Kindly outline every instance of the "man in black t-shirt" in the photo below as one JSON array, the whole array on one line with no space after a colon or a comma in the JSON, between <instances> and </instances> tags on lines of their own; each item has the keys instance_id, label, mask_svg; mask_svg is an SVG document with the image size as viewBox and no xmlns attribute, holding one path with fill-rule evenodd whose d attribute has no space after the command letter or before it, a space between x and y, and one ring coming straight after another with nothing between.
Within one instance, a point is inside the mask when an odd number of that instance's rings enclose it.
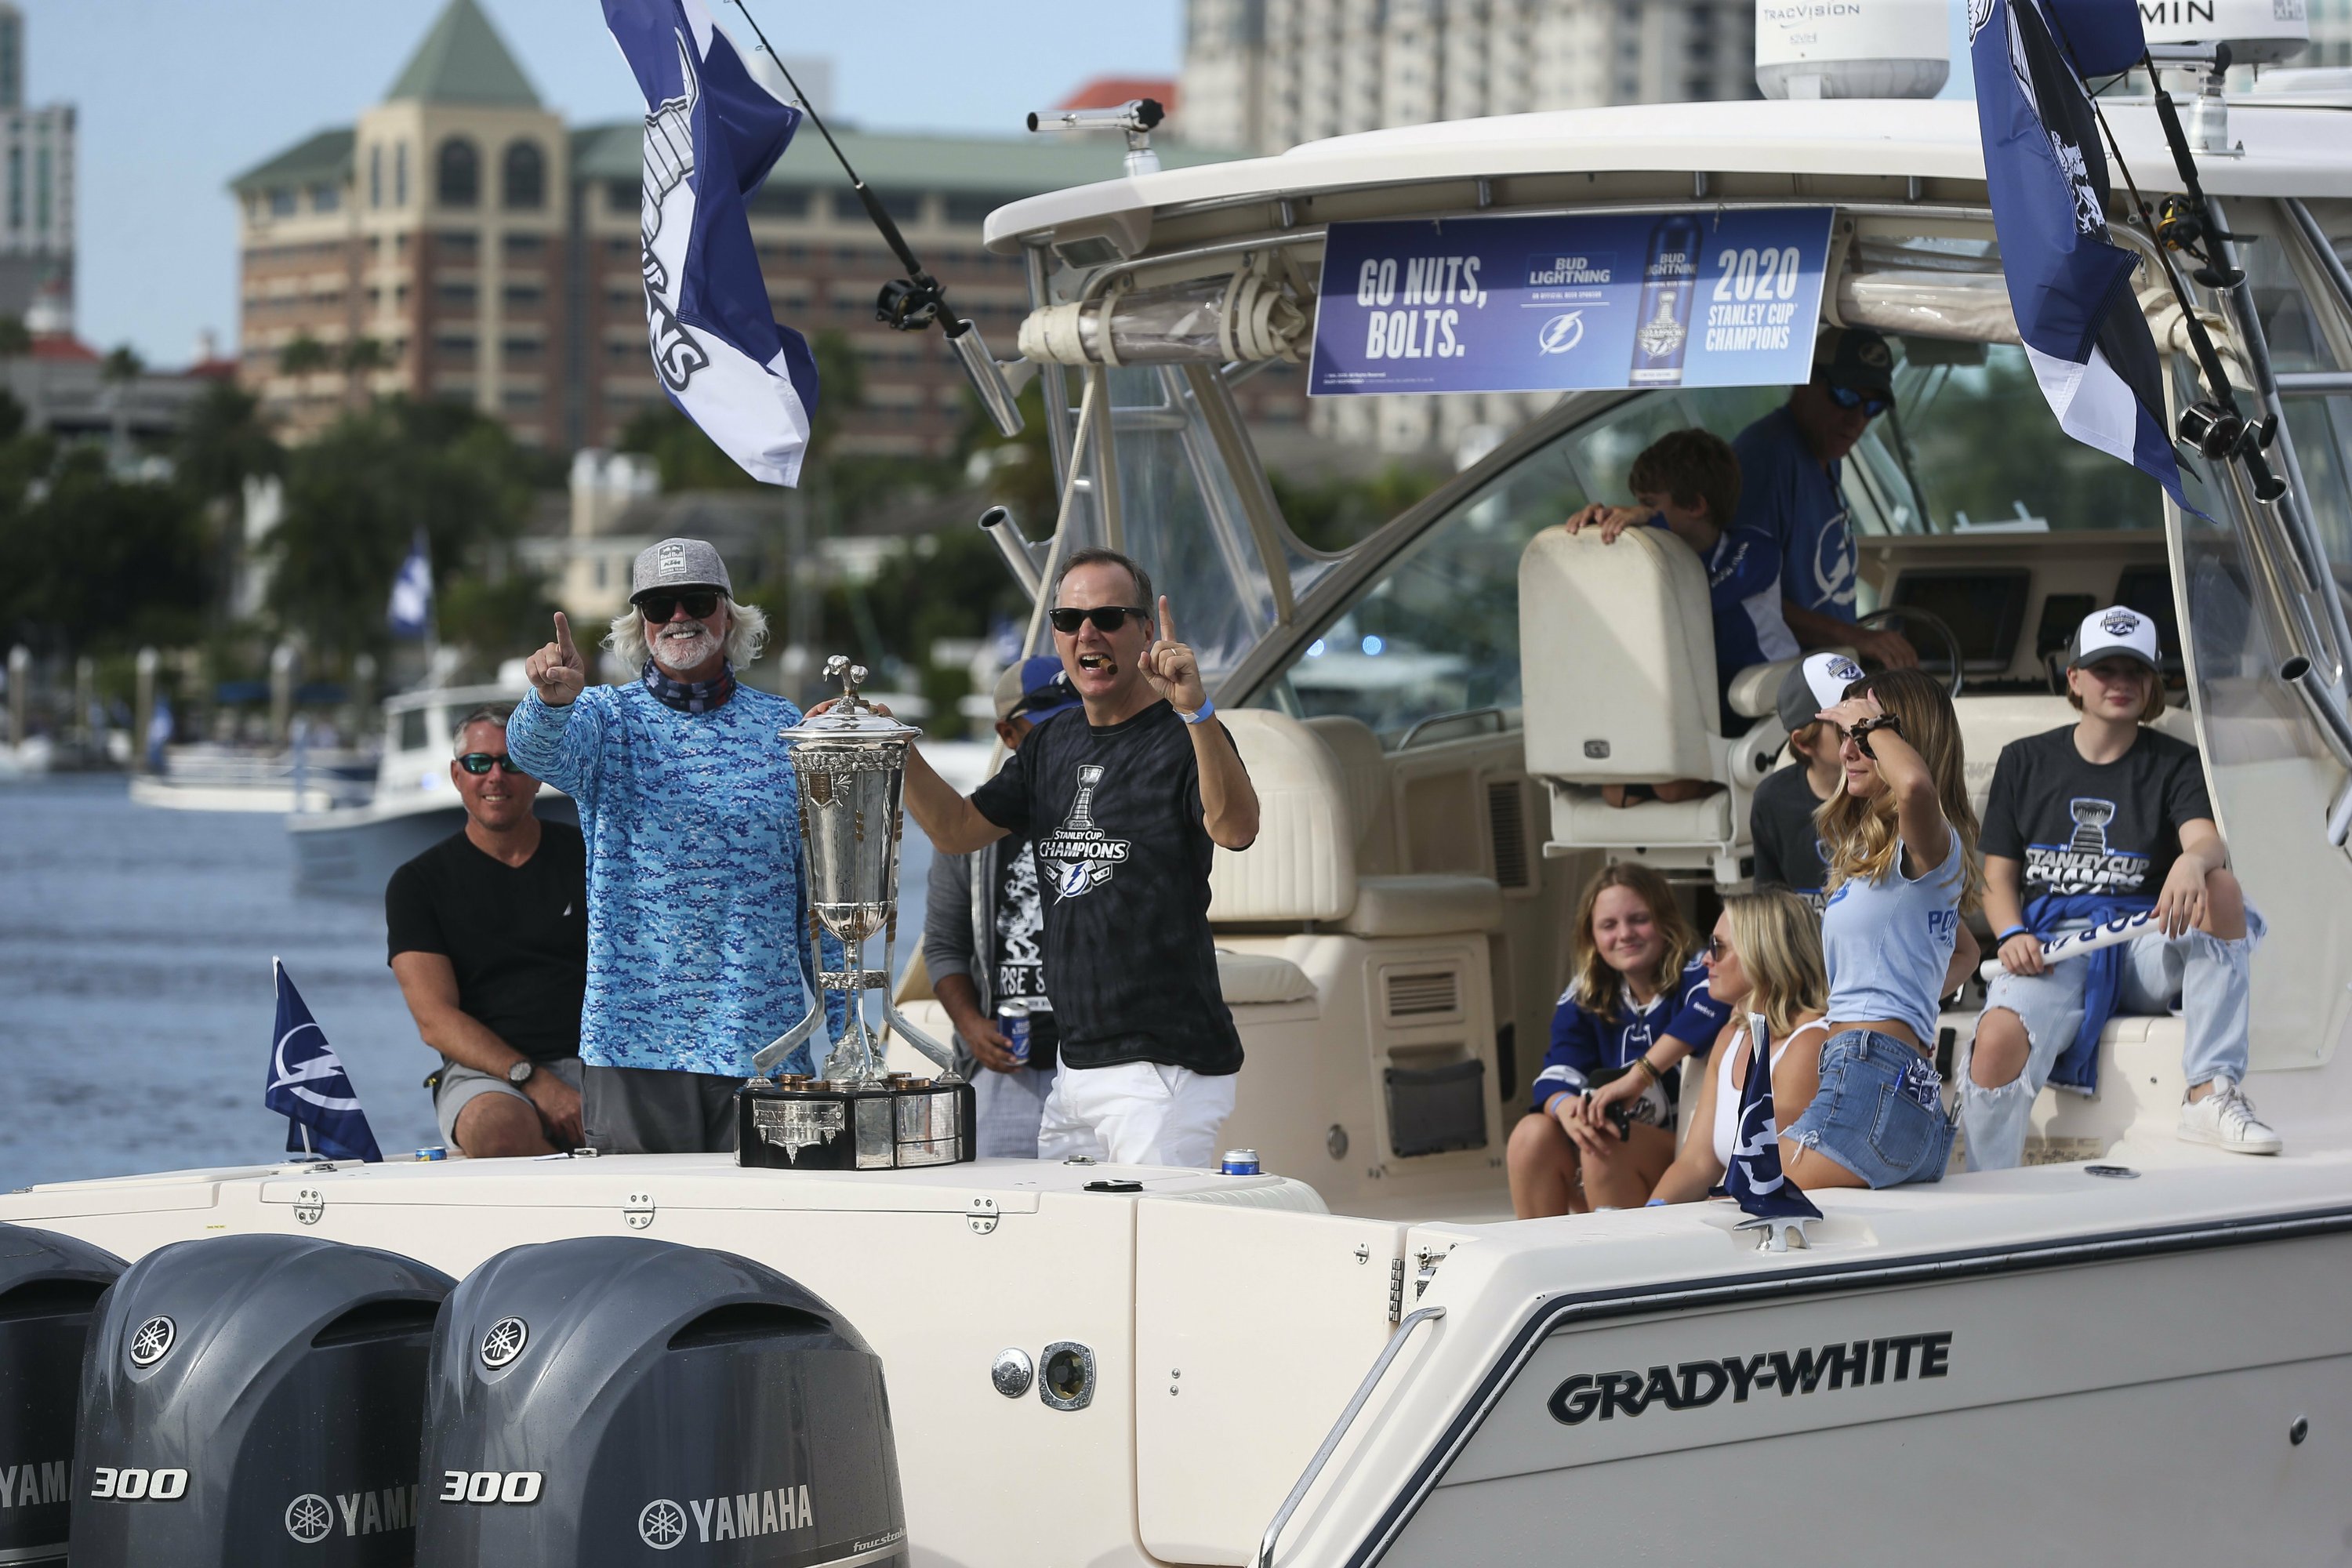
<instances>
[{"instance_id":1,"label":"man in black t-shirt","mask_svg":"<svg viewBox=\"0 0 2352 1568\"><path fill-rule=\"evenodd\" d=\"M1050 1159L1083 1154L1124 1163L1204 1166L1212 1163L1243 1052L1220 987L1207 915L1213 847L1246 848L1258 832L1258 801L1231 736L1214 718L1192 650L1178 641L1167 599L1159 599L1156 639L1150 578L1129 559L1105 549L1073 553L1055 586L1055 647L1084 706L1042 723L999 773L966 799L910 752L905 801L940 853L966 853L1013 833L1031 839L1045 896L1044 974L1055 1007L1062 1066L1044 1111L1038 1154Z\"/></svg>"},{"instance_id":2,"label":"man in black t-shirt","mask_svg":"<svg viewBox=\"0 0 2352 1568\"><path fill-rule=\"evenodd\" d=\"M934 854L929 876L923 952L929 979L954 1029L959 1069L971 1078L975 1092L976 1148L980 1157L1035 1158L1043 1108L1055 1077L1059 1033L1043 973L1045 890L1028 839L1011 835L968 855ZM1080 704L1056 658L1038 655L1006 669L995 690L996 732L1009 753L1017 752L1037 725ZM1028 1036L1025 1056L1016 1059L1008 1035L1016 1018Z\"/></svg>"},{"instance_id":3,"label":"man in black t-shirt","mask_svg":"<svg viewBox=\"0 0 2352 1568\"><path fill-rule=\"evenodd\" d=\"M2080 721L2008 744L1997 762L1979 843L1986 858L1985 915L1993 926L2001 965L1979 1018L1963 1081L1961 1114L1970 1170L2006 1169L2021 1162L2032 1105L2045 1083L2095 1091L2099 1035L2112 1015L2182 1013L2187 1085L2177 1131L2184 1139L2242 1153L2277 1153L2282 1140L2257 1118L2240 1086L2249 1064L2250 953L2263 927L2229 868L2195 748L2147 726L2165 710L2154 622L2127 607L2097 610L2080 626L2066 680ZM2044 960L2042 942L2058 932L2153 910L2148 935L2056 963Z\"/></svg>"},{"instance_id":4,"label":"man in black t-shirt","mask_svg":"<svg viewBox=\"0 0 2352 1568\"><path fill-rule=\"evenodd\" d=\"M467 1157L538 1156L581 1144L580 1023L587 965L585 849L576 826L540 820L532 810L540 781L513 769L506 755L505 711L485 707L467 715L457 729L451 778L467 814L467 828L396 869L385 890L389 962L424 1041L445 1058L436 1083L436 1117L447 1144Z\"/></svg>"},{"instance_id":5,"label":"man in black t-shirt","mask_svg":"<svg viewBox=\"0 0 2352 1568\"><path fill-rule=\"evenodd\" d=\"M1783 887L1805 898L1818 917L1825 904L1827 870L1814 813L1843 785L1837 728L1817 715L1843 701L1846 687L1864 675L1850 658L1833 651L1807 655L1785 674L1777 700L1777 712L1788 737L1791 763L1770 773L1757 787L1750 805L1750 828L1756 885Z\"/></svg>"}]
</instances>

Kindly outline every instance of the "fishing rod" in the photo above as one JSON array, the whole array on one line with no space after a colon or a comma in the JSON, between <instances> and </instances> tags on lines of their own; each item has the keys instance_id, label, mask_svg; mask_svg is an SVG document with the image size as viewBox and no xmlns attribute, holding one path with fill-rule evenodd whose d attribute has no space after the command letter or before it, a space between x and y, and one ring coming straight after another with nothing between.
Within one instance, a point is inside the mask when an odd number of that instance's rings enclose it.
<instances>
[{"instance_id":1,"label":"fishing rod","mask_svg":"<svg viewBox=\"0 0 2352 1568\"><path fill-rule=\"evenodd\" d=\"M918 331L938 322L973 388L1001 434L1008 438L1020 435L1025 424L1012 390L973 321L957 316L946 300L945 287L922 265L882 202L856 172L843 150L742 0L731 0L793 93L798 105L839 162L864 209L907 275L886 282L877 297L877 319L898 331Z\"/></svg>"}]
</instances>

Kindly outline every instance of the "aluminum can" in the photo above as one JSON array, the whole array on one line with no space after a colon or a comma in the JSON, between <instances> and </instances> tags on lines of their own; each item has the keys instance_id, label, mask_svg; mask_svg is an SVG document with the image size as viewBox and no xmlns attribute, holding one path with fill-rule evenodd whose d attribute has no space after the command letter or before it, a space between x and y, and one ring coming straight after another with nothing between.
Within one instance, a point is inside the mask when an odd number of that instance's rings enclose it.
<instances>
[{"instance_id":1,"label":"aluminum can","mask_svg":"<svg viewBox=\"0 0 2352 1568\"><path fill-rule=\"evenodd\" d=\"M1262 1174L1258 1152L1254 1149L1234 1149L1223 1152L1220 1166L1220 1173L1255 1175Z\"/></svg>"},{"instance_id":2,"label":"aluminum can","mask_svg":"<svg viewBox=\"0 0 2352 1568\"><path fill-rule=\"evenodd\" d=\"M1027 1002L1008 1000L999 1004L997 1011L997 1028L1007 1043L1010 1053L1017 1065L1027 1066L1030 1058L1032 1030Z\"/></svg>"},{"instance_id":3,"label":"aluminum can","mask_svg":"<svg viewBox=\"0 0 2352 1568\"><path fill-rule=\"evenodd\" d=\"M1669 385L1680 384L1703 244L1700 225L1686 214L1663 217L1654 228L1644 265L1629 380L1634 385Z\"/></svg>"}]
</instances>

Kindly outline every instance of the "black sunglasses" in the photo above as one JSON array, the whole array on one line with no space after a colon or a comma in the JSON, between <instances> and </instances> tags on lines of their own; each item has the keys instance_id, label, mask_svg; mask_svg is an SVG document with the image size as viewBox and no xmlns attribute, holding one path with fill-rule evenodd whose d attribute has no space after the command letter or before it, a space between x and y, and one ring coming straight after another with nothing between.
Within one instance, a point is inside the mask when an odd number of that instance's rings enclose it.
<instances>
[{"instance_id":1,"label":"black sunglasses","mask_svg":"<svg viewBox=\"0 0 2352 1568\"><path fill-rule=\"evenodd\" d=\"M1891 406L1892 397L1874 394L1866 394L1833 384L1827 385L1826 390L1832 401L1842 409L1863 408L1867 417L1875 417L1884 413Z\"/></svg>"},{"instance_id":2,"label":"black sunglasses","mask_svg":"<svg viewBox=\"0 0 2352 1568\"><path fill-rule=\"evenodd\" d=\"M707 620L715 613L720 599L720 594L708 589L679 593L649 593L634 601L647 623L663 624L671 620L678 605L683 605L689 617L698 620Z\"/></svg>"},{"instance_id":3,"label":"black sunglasses","mask_svg":"<svg viewBox=\"0 0 2352 1568\"><path fill-rule=\"evenodd\" d=\"M456 759L459 766L469 774L487 775L494 766L501 767L509 773L520 773L507 753L469 752Z\"/></svg>"},{"instance_id":4,"label":"black sunglasses","mask_svg":"<svg viewBox=\"0 0 2352 1568\"><path fill-rule=\"evenodd\" d=\"M1150 610L1136 606L1106 605L1090 608L1057 607L1047 612L1054 631L1066 635L1076 635L1083 624L1090 622L1097 630L1107 634L1117 632L1129 615L1149 621Z\"/></svg>"}]
</instances>

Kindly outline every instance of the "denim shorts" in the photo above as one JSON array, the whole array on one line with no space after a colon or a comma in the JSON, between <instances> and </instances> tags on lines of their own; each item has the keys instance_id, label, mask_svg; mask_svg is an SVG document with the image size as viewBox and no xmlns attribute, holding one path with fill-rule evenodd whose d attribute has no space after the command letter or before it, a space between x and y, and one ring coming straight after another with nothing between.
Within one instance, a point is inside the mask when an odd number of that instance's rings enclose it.
<instances>
[{"instance_id":1,"label":"denim shorts","mask_svg":"<svg viewBox=\"0 0 2352 1568\"><path fill-rule=\"evenodd\" d=\"M1874 1188L1942 1179L1955 1133L1940 1100L1941 1077L1917 1049L1895 1037L1856 1028L1839 1033L1822 1047L1820 1088L1808 1108L1782 1135L1828 1156Z\"/></svg>"}]
</instances>

